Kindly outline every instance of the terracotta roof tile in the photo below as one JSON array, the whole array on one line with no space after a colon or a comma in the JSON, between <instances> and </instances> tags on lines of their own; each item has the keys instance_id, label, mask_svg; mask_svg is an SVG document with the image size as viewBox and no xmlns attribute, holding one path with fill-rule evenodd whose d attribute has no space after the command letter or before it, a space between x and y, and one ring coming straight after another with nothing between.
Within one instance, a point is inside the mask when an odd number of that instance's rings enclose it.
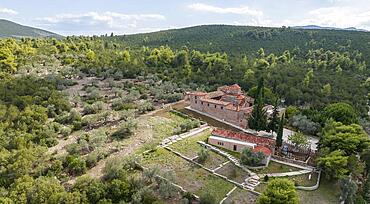
<instances>
[{"instance_id":1,"label":"terracotta roof tile","mask_svg":"<svg viewBox=\"0 0 370 204\"><path fill-rule=\"evenodd\" d=\"M207 93L201 92L186 92L186 94L190 95L203 96L207 95Z\"/></svg>"},{"instance_id":2,"label":"terracotta roof tile","mask_svg":"<svg viewBox=\"0 0 370 204\"><path fill-rule=\"evenodd\" d=\"M222 105L226 106L230 104L230 102L226 102L219 100L210 99L206 98L201 99L202 102L206 102L218 105Z\"/></svg>"},{"instance_id":3,"label":"terracotta roof tile","mask_svg":"<svg viewBox=\"0 0 370 204\"><path fill-rule=\"evenodd\" d=\"M254 153L261 152L268 156L272 154L272 152L269 148L262 146L258 146L256 147L252 150Z\"/></svg>"},{"instance_id":4,"label":"terracotta roof tile","mask_svg":"<svg viewBox=\"0 0 370 204\"><path fill-rule=\"evenodd\" d=\"M218 136L226 138L233 139L241 141L244 141L252 143L269 148L274 148L275 146L275 140L273 139L267 138L245 133L241 133L225 130L219 129L215 129L212 131L212 135Z\"/></svg>"}]
</instances>

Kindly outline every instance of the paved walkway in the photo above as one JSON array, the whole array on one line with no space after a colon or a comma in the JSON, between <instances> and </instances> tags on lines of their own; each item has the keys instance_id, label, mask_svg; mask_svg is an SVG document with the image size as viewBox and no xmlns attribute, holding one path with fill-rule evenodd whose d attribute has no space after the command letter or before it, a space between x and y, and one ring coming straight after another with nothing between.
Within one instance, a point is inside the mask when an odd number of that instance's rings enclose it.
<instances>
[{"instance_id":1,"label":"paved walkway","mask_svg":"<svg viewBox=\"0 0 370 204\"><path fill-rule=\"evenodd\" d=\"M166 138L160 142L160 147L165 147L182 140L189 137L196 135L210 128L211 127L206 124L199 127L200 128L193 129L188 132L182 134L170 136L171 137Z\"/></svg>"},{"instance_id":2,"label":"paved walkway","mask_svg":"<svg viewBox=\"0 0 370 204\"><path fill-rule=\"evenodd\" d=\"M261 174L260 177L263 177L267 175L269 177L279 177L294 176L305 174L311 173L313 171L311 170L302 170L298 171L287 172L281 173L273 173L265 174Z\"/></svg>"},{"instance_id":3,"label":"paved walkway","mask_svg":"<svg viewBox=\"0 0 370 204\"><path fill-rule=\"evenodd\" d=\"M310 165L305 166L292 163L283 161L277 159L271 158L270 161L272 161L286 165L302 169L306 170L310 170L311 171L315 169L315 167L309 166Z\"/></svg>"}]
</instances>

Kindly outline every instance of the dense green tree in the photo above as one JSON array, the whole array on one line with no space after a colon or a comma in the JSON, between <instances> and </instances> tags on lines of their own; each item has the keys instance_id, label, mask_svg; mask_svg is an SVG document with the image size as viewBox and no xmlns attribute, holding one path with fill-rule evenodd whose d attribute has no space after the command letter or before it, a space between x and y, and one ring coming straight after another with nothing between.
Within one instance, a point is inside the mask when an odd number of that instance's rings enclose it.
<instances>
[{"instance_id":1,"label":"dense green tree","mask_svg":"<svg viewBox=\"0 0 370 204\"><path fill-rule=\"evenodd\" d=\"M257 97L255 100L255 104L254 104L252 113L249 120L248 119L248 124L249 128L256 130L256 131L265 130L267 129L267 121L266 110L264 110L264 79L262 78L259 79L257 90Z\"/></svg>"},{"instance_id":2,"label":"dense green tree","mask_svg":"<svg viewBox=\"0 0 370 204\"><path fill-rule=\"evenodd\" d=\"M77 179L76 182L73 187L73 191L76 192L80 192L80 193L88 198L89 203L98 203L98 201L106 197L106 185L99 180L88 176L82 176Z\"/></svg>"},{"instance_id":3,"label":"dense green tree","mask_svg":"<svg viewBox=\"0 0 370 204\"><path fill-rule=\"evenodd\" d=\"M276 133L278 129L279 123L278 118L278 114L277 99L276 102L275 101L273 112L272 117L269 122L268 125L268 129L274 133L274 132Z\"/></svg>"},{"instance_id":4,"label":"dense green tree","mask_svg":"<svg viewBox=\"0 0 370 204\"><path fill-rule=\"evenodd\" d=\"M338 150L328 153L322 153L322 155L317 160L317 165L322 168L328 177L336 178L340 178L347 174L349 172L347 164L348 162L348 156L347 156L342 152Z\"/></svg>"},{"instance_id":5,"label":"dense green tree","mask_svg":"<svg viewBox=\"0 0 370 204\"><path fill-rule=\"evenodd\" d=\"M332 151L339 150L343 151L347 155L355 153L359 153L363 150L369 147L370 143L368 136L361 126L354 124L348 125L344 125L340 122L328 121L325 126L323 130L322 137L319 142L319 146L322 148L328 148Z\"/></svg>"},{"instance_id":6,"label":"dense green tree","mask_svg":"<svg viewBox=\"0 0 370 204\"><path fill-rule=\"evenodd\" d=\"M258 199L257 203L260 204L298 204L299 202L298 194L297 193L293 182L287 179L273 179L269 181L265 190Z\"/></svg>"},{"instance_id":7,"label":"dense green tree","mask_svg":"<svg viewBox=\"0 0 370 204\"><path fill-rule=\"evenodd\" d=\"M309 147L310 143L307 136L300 132L298 132L292 135L288 136L288 140L297 148L305 148Z\"/></svg>"},{"instance_id":8,"label":"dense green tree","mask_svg":"<svg viewBox=\"0 0 370 204\"><path fill-rule=\"evenodd\" d=\"M340 200L347 204L358 204L356 203L355 203L356 197L356 193L358 188L356 183L349 177L345 177L347 178L343 178L339 180L341 191L341 195Z\"/></svg>"},{"instance_id":9,"label":"dense green tree","mask_svg":"<svg viewBox=\"0 0 370 204\"><path fill-rule=\"evenodd\" d=\"M277 147L281 147L283 143L283 134L284 128L285 118L285 114L283 114L279 122L279 126L277 131L276 144Z\"/></svg>"},{"instance_id":10,"label":"dense green tree","mask_svg":"<svg viewBox=\"0 0 370 204\"><path fill-rule=\"evenodd\" d=\"M352 106L346 103L335 103L328 105L324 110L324 114L323 112L324 117L328 119L331 118L338 122L340 122L346 125L349 125L354 123L358 123L358 116L356 112Z\"/></svg>"}]
</instances>

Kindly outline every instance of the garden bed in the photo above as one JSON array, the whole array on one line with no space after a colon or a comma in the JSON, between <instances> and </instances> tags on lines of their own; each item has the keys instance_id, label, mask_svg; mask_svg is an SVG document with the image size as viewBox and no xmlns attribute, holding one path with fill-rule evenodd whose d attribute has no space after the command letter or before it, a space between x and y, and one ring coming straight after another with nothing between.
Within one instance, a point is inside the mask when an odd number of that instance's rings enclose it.
<instances>
[{"instance_id":1,"label":"garden bed","mask_svg":"<svg viewBox=\"0 0 370 204\"><path fill-rule=\"evenodd\" d=\"M258 196L248 191L238 188L232 192L232 194L223 202L226 203L233 203L237 204L239 203L248 204L252 204L256 202Z\"/></svg>"},{"instance_id":2,"label":"garden bed","mask_svg":"<svg viewBox=\"0 0 370 204\"><path fill-rule=\"evenodd\" d=\"M243 170L240 168L234 165L234 164L230 162L224 166L216 171L216 173L218 173L222 175L227 177L229 179L235 181L239 183L243 183L246 178L248 177L248 173Z\"/></svg>"},{"instance_id":3,"label":"garden bed","mask_svg":"<svg viewBox=\"0 0 370 204\"><path fill-rule=\"evenodd\" d=\"M220 178L213 175L200 167L196 166L189 162L162 148L160 148L155 151L144 155L141 162L144 167L157 168L159 169L159 174L165 177L167 177L175 183L181 186L186 190L200 196L204 194L208 193L214 196L217 202L220 202L226 194L228 192L233 188L232 184Z\"/></svg>"},{"instance_id":4,"label":"garden bed","mask_svg":"<svg viewBox=\"0 0 370 204\"><path fill-rule=\"evenodd\" d=\"M203 147L196 142L199 141L206 141L210 135L211 134L211 130L207 130L199 134L185 139L177 142L171 145L170 148L181 153L182 154L190 158L193 158L198 155L197 154Z\"/></svg>"},{"instance_id":5,"label":"garden bed","mask_svg":"<svg viewBox=\"0 0 370 204\"><path fill-rule=\"evenodd\" d=\"M252 170L255 172L259 174L279 173L284 173L286 172L299 171L303 169L298 168L283 164L274 161L270 161L268 166L265 168L257 170Z\"/></svg>"}]
</instances>

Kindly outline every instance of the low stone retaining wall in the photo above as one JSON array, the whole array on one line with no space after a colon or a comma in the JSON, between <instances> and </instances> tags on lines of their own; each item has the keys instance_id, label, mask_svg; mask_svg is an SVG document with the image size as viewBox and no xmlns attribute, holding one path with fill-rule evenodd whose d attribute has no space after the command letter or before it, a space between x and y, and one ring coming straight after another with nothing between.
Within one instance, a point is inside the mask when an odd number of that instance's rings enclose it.
<instances>
[{"instance_id":1,"label":"low stone retaining wall","mask_svg":"<svg viewBox=\"0 0 370 204\"><path fill-rule=\"evenodd\" d=\"M155 175L155 179L156 178L167 181L168 182L177 189L183 193L186 193L190 191L187 191L181 186L172 182L166 178L159 175ZM140 165L139 163L135 162L135 163L142 171L147 169L149 169L145 167ZM200 198L199 196L195 194L190 192L194 199L199 200Z\"/></svg>"},{"instance_id":2,"label":"low stone retaining wall","mask_svg":"<svg viewBox=\"0 0 370 204\"><path fill-rule=\"evenodd\" d=\"M210 149L215 152L219 154L220 154L225 157L237 166L239 167L249 174L249 176L251 176L255 175L255 173L251 171L247 168L246 167L239 164L239 162L237 162L237 159L228 154L217 148L202 141L198 141L199 144L207 148L208 149Z\"/></svg>"},{"instance_id":3,"label":"low stone retaining wall","mask_svg":"<svg viewBox=\"0 0 370 204\"><path fill-rule=\"evenodd\" d=\"M238 188L236 186L231 190L226 194L226 195L220 202L220 204L222 204L232 193L234 191Z\"/></svg>"},{"instance_id":4,"label":"low stone retaining wall","mask_svg":"<svg viewBox=\"0 0 370 204\"><path fill-rule=\"evenodd\" d=\"M296 188L300 190L311 191L317 190L319 187L321 175L321 171L320 170L318 175L317 182L314 186L309 187L301 186L296 186Z\"/></svg>"},{"instance_id":5,"label":"low stone retaining wall","mask_svg":"<svg viewBox=\"0 0 370 204\"><path fill-rule=\"evenodd\" d=\"M187 132L177 135L173 135L161 141L159 147L164 147L170 145L186 138L189 137L196 135L210 128L207 123L200 126L200 127L192 129Z\"/></svg>"},{"instance_id":6,"label":"low stone retaining wall","mask_svg":"<svg viewBox=\"0 0 370 204\"><path fill-rule=\"evenodd\" d=\"M280 162L284 162L282 163L288 165L295 167L307 169L307 168L310 169L315 169L315 168L302 161L298 160L290 159L282 157L276 155L272 155L272 161ZM293 165L298 165L296 166Z\"/></svg>"}]
</instances>

